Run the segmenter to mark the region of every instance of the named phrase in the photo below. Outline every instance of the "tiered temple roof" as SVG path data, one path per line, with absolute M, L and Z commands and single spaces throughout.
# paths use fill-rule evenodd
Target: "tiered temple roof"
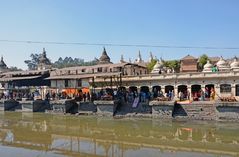
M 100 56 L 99 60 L 98 64 L 111 64 L 112 62 L 111 63 L 110 58 L 107 53 L 105 48 L 104 47 L 101 57 Z

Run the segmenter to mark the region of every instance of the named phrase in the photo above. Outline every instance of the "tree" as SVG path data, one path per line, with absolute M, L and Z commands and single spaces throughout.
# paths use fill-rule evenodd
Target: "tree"
M 205 54 L 204 54 L 200 56 L 199 59 L 198 64 L 200 71 L 203 70 L 204 65 L 206 64 L 208 59 L 209 59 L 207 55 Z
M 164 66 L 169 68 L 173 69 L 178 72 L 180 69 L 180 62 L 177 60 L 171 60 L 169 61 L 164 61 Z
M 24 61 L 27 65 L 29 70 L 36 70 L 37 68 L 37 66 L 39 62 L 40 54 L 33 54 L 33 53 L 30 55 L 31 59 L 30 60 L 26 60 Z
M 150 73 L 152 71 L 154 66 L 157 62 L 157 60 L 156 59 L 152 59 L 150 63 L 147 64 L 147 68 L 149 71 Z
M 16 67 L 9 67 L 8 70 L 11 71 L 21 71 L 23 70 Z
M 75 66 L 86 66 L 95 65 L 97 64 L 97 60 L 94 60 L 86 62 L 85 63 L 84 59 L 76 58 L 73 59 L 72 57 L 65 57 L 64 60 L 61 56 L 54 64 L 53 62 L 53 67 L 58 68 L 72 67 Z

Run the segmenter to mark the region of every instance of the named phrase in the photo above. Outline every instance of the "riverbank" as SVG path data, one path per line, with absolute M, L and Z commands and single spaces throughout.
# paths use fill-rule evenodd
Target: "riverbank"
M 22 101 L 8 100 L 0 102 L 0 110 L 7 111 L 32 112 L 44 112 L 67 113 L 72 114 L 105 116 L 107 117 L 111 116 L 115 118 L 134 117 L 158 118 L 161 119 L 188 119 L 203 120 L 226 121 L 239 121 L 239 102 L 231 102 L 209 101 L 196 101 L 188 103 L 186 102 L 176 103 L 173 101 L 159 101 L 141 102 L 134 106 L 130 103 L 127 103 L 123 101 L 115 100 L 109 101 L 109 100 L 89 102 L 77 102 L 74 100 L 67 100 L 53 101 L 48 102 L 43 100 L 31 101 Z

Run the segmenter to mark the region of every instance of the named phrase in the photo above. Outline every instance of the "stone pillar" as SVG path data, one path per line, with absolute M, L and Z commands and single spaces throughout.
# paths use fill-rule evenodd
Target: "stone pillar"
M 151 84 L 149 87 L 149 92 L 152 92 L 153 90 L 153 86 Z
M 178 96 L 178 89 L 177 85 L 174 85 L 174 99 L 177 100 Z
M 201 85 L 201 89 L 205 94 L 205 85 Z
M 137 92 L 140 93 L 141 86 L 136 86 L 137 88 Z
M 231 84 L 231 90 L 232 96 L 236 96 L 236 85 L 235 84 Z
M 188 90 L 190 95 L 189 99 L 191 100 L 192 96 L 191 86 L 193 85 L 188 85 L 187 88 L 187 92 Z
M 216 95 L 215 96 L 216 101 L 217 100 L 219 95 L 220 96 L 221 96 L 220 89 L 220 84 L 215 84 L 214 86 Z
M 161 88 L 161 92 L 162 90 L 164 94 L 165 92 L 165 86 L 162 85 Z

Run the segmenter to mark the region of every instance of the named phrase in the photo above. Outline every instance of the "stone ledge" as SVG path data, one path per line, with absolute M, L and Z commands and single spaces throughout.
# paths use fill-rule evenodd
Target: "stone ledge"
M 106 100 L 100 100 L 98 101 L 97 101 L 92 102 L 96 105 L 113 105 L 119 101 L 113 100 L 108 100 L 110 101 Z
M 153 100 L 155 101 L 150 101 L 149 104 L 149 106 L 161 106 L 159 105 L 173 106 L 174 105 L 174 101 L 161 101 Z

